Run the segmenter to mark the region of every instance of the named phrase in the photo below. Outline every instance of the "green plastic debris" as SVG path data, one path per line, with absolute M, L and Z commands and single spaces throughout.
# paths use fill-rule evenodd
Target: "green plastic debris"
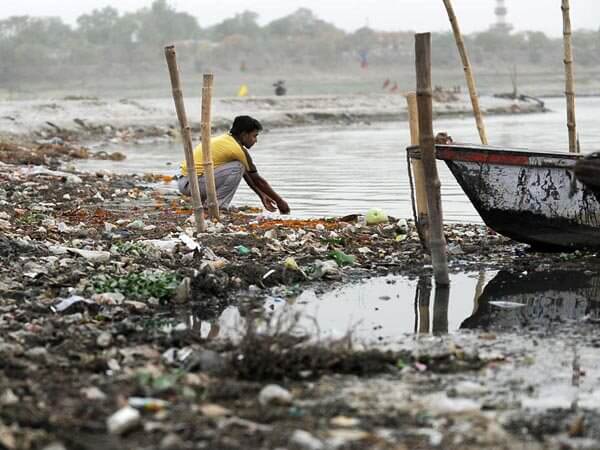
M 246 256 L 250 254 L 251 252 L 251 250 L 247 247 L 243 245 L 238 245 L 240 246 L 233 247 L 237 250 L 238 254 L 242 256 Z
M 341 267 L 355 264 L 356 260 L 355 256 L 345 254 L 345 253 L 339 250 L 329 252 L 329 258 L 333 259 L 337 264 L 337 265 Z

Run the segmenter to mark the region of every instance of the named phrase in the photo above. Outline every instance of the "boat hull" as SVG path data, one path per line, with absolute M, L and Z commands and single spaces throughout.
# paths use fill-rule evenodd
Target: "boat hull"
M 517 241 L 529 244 L 537 248 L 552 250 L 559 249 L 600 248 L 600 203 L 594 193 L 574 177 L 574 165 L 581 155 L 549 152 L 535 152 L 526 150 L 508 149 L 486 146 L 462 146 L 454 144 L 436 145 L 437 158 L 445 161 L 450 170 L 486 224 L 495 231 Z

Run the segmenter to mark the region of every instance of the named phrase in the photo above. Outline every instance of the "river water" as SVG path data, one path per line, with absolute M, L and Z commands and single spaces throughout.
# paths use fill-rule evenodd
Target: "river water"
M 407 333 L 439 333 L 452 332 L 465 327 L 511 327 L 551 320 L 578 320 L 590 314 L 600 316 L 596 303 L 600 282 L 559 274 L 531 274 L 529 279 L 518 278 L 512 285 L 502 273 L 454 273 L 449 292 L 423 287 L 432 280 L 413 280 L 400 277 L 379 277 L 321 294 L 309 290 L 294 298 L 269 298 L 264 309 L 277 317 L 284 313 L 301 313 L 301 324 L 314 334 L 341 335 L 351 329 L 358 339 L 373 342 L 389 342 L 399 335 Z M 410 218 L 412 214 L 405 148 L 410 140 L 406 122 L 342 126 L 286 128 L 263 132 L 252 153 L 260 172 L 290 204 L 295 217 L 334 216 L 363 212 L 372 207 L 380 207 L 392 216 Z M 485 118 L 490 143 L 496 145 L 558 151 L 566 151 L 568 144 L 564 99 L 546 99 L 550 112 L 539 114 L 495 116 Z M 105 169 L 120 173 L 144 173 L 175 174 L 183 153 L 181 143 L 158 143 L 124 146 L 112 144 L 104 150 L 125 152 L 127 159 L 122 162 L 87 160 L 78 164 L 78 168 L 86 170 Z M 439 163 L 445 221 L 479 222 L 480 218 L 445 166 Z M 600 107 L 600 98 L 582 98 L 577 101 L 578 128 L 582 152 L 600 151 L 600 128 L 597 123 L 596 112 Z M 458 117 L 434 121 L 435 132 L 446 131 L 458 142 L 479 142 L 473 117 Z M 237 204 L 260 205 L 253 193 L 243 184 L 233 200 Z M 240 314 L 227 310 L 220 322 L 221 335 L 241 329 L 239 324 L 227 325 Z M 175 185 L 171 183 L 156 188 L 175 194 Z
M 412 214 L 405 148 L 410 141 L 407 122 L 345 125 L 341 126 L 286 128 L 264 132 L 251 152 L 259 171 L 291 205 L 293 217 L 310 217 L 336 216 L 364 212 L 372 207 L 379 207 L 392 216 L 410 218 Z M 562 98 L 545 99 L 550 112 L 537 114 L 493 116 L 485 118 L 489 142 L 495 145 L 562 151 L 568 148 L 565 103 Z M 77 167 L 83 170 L 105 169 L 119 173 L 146 173 L 175 174 L 183 155 L 181 142 L 161 142 L 148 144 L 108 145 L 107 151 L 122 151 L 128 158 L 122 162 L 90 160 L 80 162 Z M 450 222 L 480 222 L 480 218 L 444 164 L 439 164 L 445 219 Z M 600 98 L 580 98 L 577 103 L 578 129 L 582 152 L 600 151 L 600 130 L 596 114 L 600 107 Z M 473 117 L 437 119 L 434 123 L 435 132 L 446 131 L 458 142 L 479 142 Z M 258 199 L 243 182 L 234 200 L 234 204 L 260 206 Z M 175 193 L 175 185 L 160 187 Z

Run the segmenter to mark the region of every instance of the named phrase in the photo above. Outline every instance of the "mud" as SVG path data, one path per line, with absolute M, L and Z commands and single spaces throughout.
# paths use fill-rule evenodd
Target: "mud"
M 0 106 L 0 138 L 15 137 L 21 140 L 44 141 L 59 138 L 67 142 L 138 142 L 161 139 L 166 140 L 176 138 L 180 135 L 172 98 L 135 100 L 125 99 L 66 98 L 43 101 L 5 101 Z M 226 97 L 213 99 L 212 124 L 214 132 L 227 131 L 233 118 L 240 111 L 258 117 L 266 130 L 283 127 L 364 124 L 375 122 L 407 120 L 406 101 L 402 95 L 323 95 L 319 96 L 273 96 L 236 98 Z M 547 110 L 535 102 L 482 97 L 481 106 L 483 113 L 493 115 L 539 113 Z M 471 106 L 468 96 L 461 94 L 452 101 L 434 101 L 434 113 L 436 117 L 460 117 L 471 114 Z M 200 99 L 191 97 L 187 101 L 187 112 L 192 130 L 195 135 L 199 134 Z

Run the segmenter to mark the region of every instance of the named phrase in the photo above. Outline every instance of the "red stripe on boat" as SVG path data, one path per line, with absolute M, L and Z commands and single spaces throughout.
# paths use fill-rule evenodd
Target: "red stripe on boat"
M 481 152 L 458 150 L 450 148 L 437 148 L 437 158 L 444 160 L 449 160 L 473 162 L 498 164 L 509 165 L 527 165 L 529 162 L 529 157 L 526 155 L 520 155 L 512 153 L 495 153 Z

